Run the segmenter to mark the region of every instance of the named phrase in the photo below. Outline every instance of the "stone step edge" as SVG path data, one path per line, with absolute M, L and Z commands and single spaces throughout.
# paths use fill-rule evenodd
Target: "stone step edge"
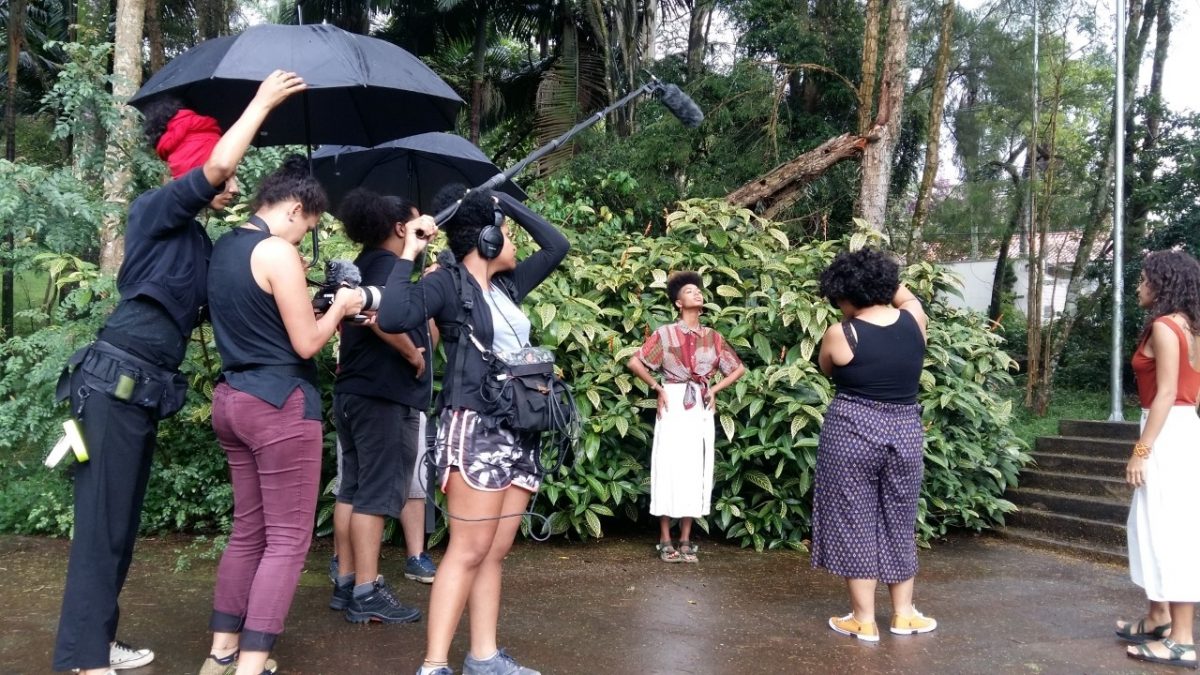
M 1033 496 L 1043 496 L 1072 499 L 1110 506 L 1128 507 L 1130 501 L 1103 497 L 1099 497 L 1088 495 L 1082 495 L 1074 493 L 1055 492 L 1037 488 L 1028 488 L 1016 487 L 1009 490 L 1006 494 L 1014 492 L 1021 494 Z M 1070 514 L 1060 514 L 1063 515 L 1072 515 Z
M 1128 558 L 1124 550 L 1081 541 L 1074 539 L 1051 538 L 1046 533 L 1017 526 L 1006 526 L 992 531 L 998 536 L 1012 542 L 1040 549 L 1047 549 L 1100 561 L 1107 564 L 1120 565 L 1127 564 Z

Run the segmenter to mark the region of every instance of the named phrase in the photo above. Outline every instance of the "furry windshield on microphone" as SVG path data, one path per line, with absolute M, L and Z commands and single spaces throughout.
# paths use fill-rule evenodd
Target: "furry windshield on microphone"
M 704 119 L 704 114 L 697 104 L 675 84 L 665 84 L 657 88 L 656 94 L 661 102 L 675 115 L 686 128 L 696 129 Z
M 332 285 L 343 285 L 351 287 L 358 287 L 361 283 L 362 279 L 360 271 L 354 263 L 348 260 L 335 259 L 328 261 L 326 268 L 326 283 Z

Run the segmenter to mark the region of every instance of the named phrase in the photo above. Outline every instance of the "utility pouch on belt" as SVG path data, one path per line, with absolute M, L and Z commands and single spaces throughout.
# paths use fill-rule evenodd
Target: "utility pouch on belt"
M 73 390 L 72 382 L 78 382 L 78 388 L 103 393 L 115 399 L 133 404 L 151 411 L 157 420 L 169 417 L 181 408 L 186 397 L 187 381 L 180 373 L 166 369 L 144 360 L 102 340 L 98 340 L 72 354 L 57 385 L 56 398 L 60 401 L 72 396 L 72 406 L 76 413 L 83 407 L 73 399 L 83 393 Z

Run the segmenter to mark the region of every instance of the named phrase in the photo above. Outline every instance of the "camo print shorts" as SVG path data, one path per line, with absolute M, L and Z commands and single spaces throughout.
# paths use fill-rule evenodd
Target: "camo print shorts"
M 525 441 L 508 429 L 497 425 L 490 425 L 473 410 L 445 408 L 441 413 L 436 445 L 436 457 L 441 487 L 445 489 L 452 469 L 457 469 L 467 484 L 476 489 L 487 491 L 498 491 L 513 486 L 535 493 L 539 490 L 543 477 L 535 456 L 538 446 L 536 441 Z

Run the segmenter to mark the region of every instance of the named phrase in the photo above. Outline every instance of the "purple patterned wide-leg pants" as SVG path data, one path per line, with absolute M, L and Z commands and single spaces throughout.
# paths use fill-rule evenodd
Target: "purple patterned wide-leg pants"
M 919 405 L 894 404 L 838 395 L 827 409 L 819 439 L 813 510 L 812 565 L 846 578 L 875 579 L 889 584 L 903 582 L 915 576 L 917 569 L 915 523 L 923 471 L 923 434 Z

